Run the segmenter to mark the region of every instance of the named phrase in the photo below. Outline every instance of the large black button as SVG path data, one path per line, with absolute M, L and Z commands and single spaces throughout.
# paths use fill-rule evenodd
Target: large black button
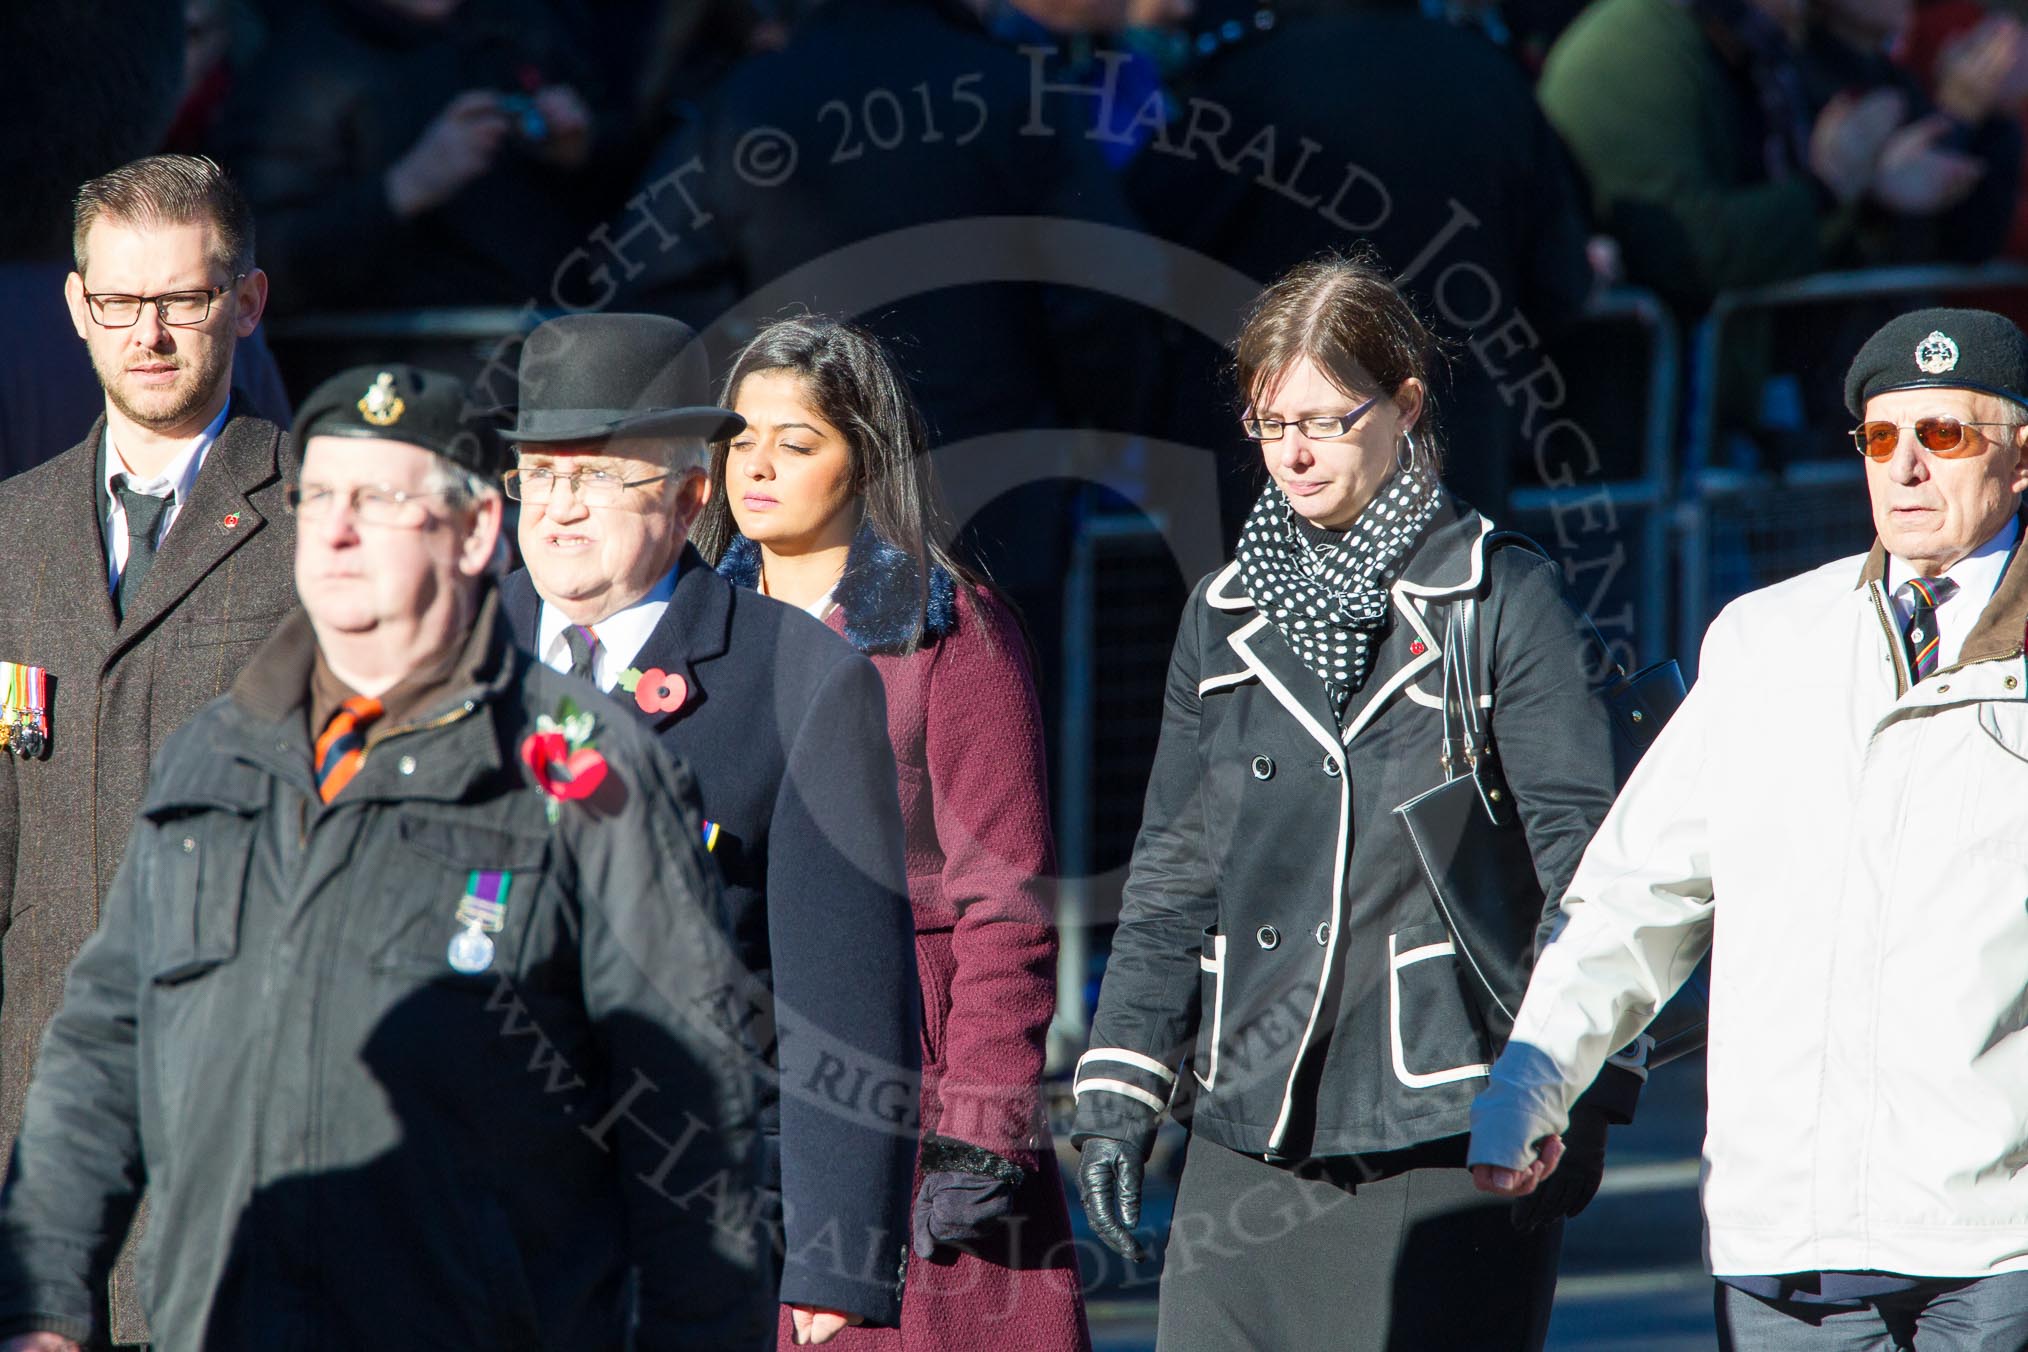
M 1270 779 L 1275 771 L 1274 761 L 1268 756 L 1264 755 L 1256 755 L 1251 762 L 1252 773 L 1256 779 L 1264 781 Z
M 1256 938 L 1259 945 L 1263 950 L 1271 950 L 1277 947 L 1282 940 L 1279 932 L 1273 925 L 1262 925 L 1257 931 Z

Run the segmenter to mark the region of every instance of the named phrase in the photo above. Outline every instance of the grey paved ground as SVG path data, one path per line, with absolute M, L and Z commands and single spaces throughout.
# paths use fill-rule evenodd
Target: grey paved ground
M 1709 1352 L 1712 1348 L 1712 1285 L 1701 1264 L 1701 1226 L 1696 1197 L 1698 1157 L 1703 1125 L 1702 1057 L 1680 1061 L 1655 1073 L 1635 1126 L 1614 1132 L 1606 1184 L 1590 1208 L 1567 1227 L 1557 1302 L 1549 1343 L 1550 1352 Z M 1087 1273 L 1095 1344 L 1100 1352 L 1151 1352 L 1154 1345 L 1155 1260 L 1130 1275 L 1116 1259 L 1101 1273 Z M 1171 1198 L 1166 1182 L 1151 1174 L 1144 1233 L 1159 1238 L 1166 1225 Z

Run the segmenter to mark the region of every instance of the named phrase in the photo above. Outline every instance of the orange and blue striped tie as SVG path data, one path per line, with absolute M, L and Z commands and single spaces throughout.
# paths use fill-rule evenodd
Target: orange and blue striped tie
M 1939 665 L 1940 638 L 1936 616 L 1936 609 L 1954 594 L 1959 585 L 1951 579 L 1946 578 L 1911 578 L 1896 589 L 1896 599 L 1908 615 L 1903 633 L 1914 679 L 1918 682 L 1935 673 Z
M 369 697 L 355 696 L 344 701 L 316 742 L 314 750 L 315 779 L 321 799 L 328 804 L 355 776 L 365 757 L 365 727 L 383 713 L 382 701 Z

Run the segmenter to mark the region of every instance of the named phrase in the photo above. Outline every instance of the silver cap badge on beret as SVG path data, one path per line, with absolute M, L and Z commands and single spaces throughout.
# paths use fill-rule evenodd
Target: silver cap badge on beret
M 405 402 L 396 391 L 392 374 L 383 370 L 356 405 L 363 418 L 373 426 L 388 426 L 398 422 L 405 410 Z M 1952 360 L 1955 361 L 1955 348 L 1952 347 Z
M 1936 375 L 1951 371 L 1957 365 L 1960 355 L 1958 347 L 1952 339 L 1939 330 L 1932 330 L 1915 349 L 1916 364 L 1925 374 Z

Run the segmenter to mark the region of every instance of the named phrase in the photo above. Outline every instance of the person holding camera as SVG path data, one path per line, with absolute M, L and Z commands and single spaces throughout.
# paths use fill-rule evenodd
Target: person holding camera
M 305 8 L 276 37 L 262 63 L 248 71 L 220 132 L 218 153 L 244 185 L 262 225 L 264 253 L 298 308 L 333 309 L 456 304 L 518 304 L 548 294 L 558 261 L 580 243 L 610 195 L 601 192 L 603 139 L 596 80 L 568 36 L 535 0 L 469 5 L 460 0 L 342 0 Z
M 1559 894 L 1615 794 L 1614 733 L 1602 692 L 1613 669 L 1551 560 L 1496 540 L 1491 523 L 1443 488 L 1429 394 L 1431 335 L 1379 266 L 1332 258 L 1299 266 L 1260 295 L 1235 342 L 1243 421 L 1271 479 L 1242 527 L 1234 561 L 1196 586 L 1170 664 L 1160 741 L 1089 1045 L 1074 1076 L 1080 1190 L 1096 1236 L 1133 1261 L 1144 1164 L 1160 1117 L 1186 1076 L 1195 1108 L 1160 1284 L 1160 1349 L 1540 1349 L 1546 1333 L 1564 1217 L 1587 1204 L 1602 1174 L 1607 1122 L 1630 1118 L 1637 1072 L 1613 1067 L 1571 1118 L 1561 1183 L 1519 1210 L 1477 1195 L 1465 1163 L 1469 1112 L 1496 1050 L 1462 986 L 1454 944 L 1393 809 L 1445 783 L 1446 616 L 1471 600 L 1491 675 L 1490 724 L 1552 928 Z

